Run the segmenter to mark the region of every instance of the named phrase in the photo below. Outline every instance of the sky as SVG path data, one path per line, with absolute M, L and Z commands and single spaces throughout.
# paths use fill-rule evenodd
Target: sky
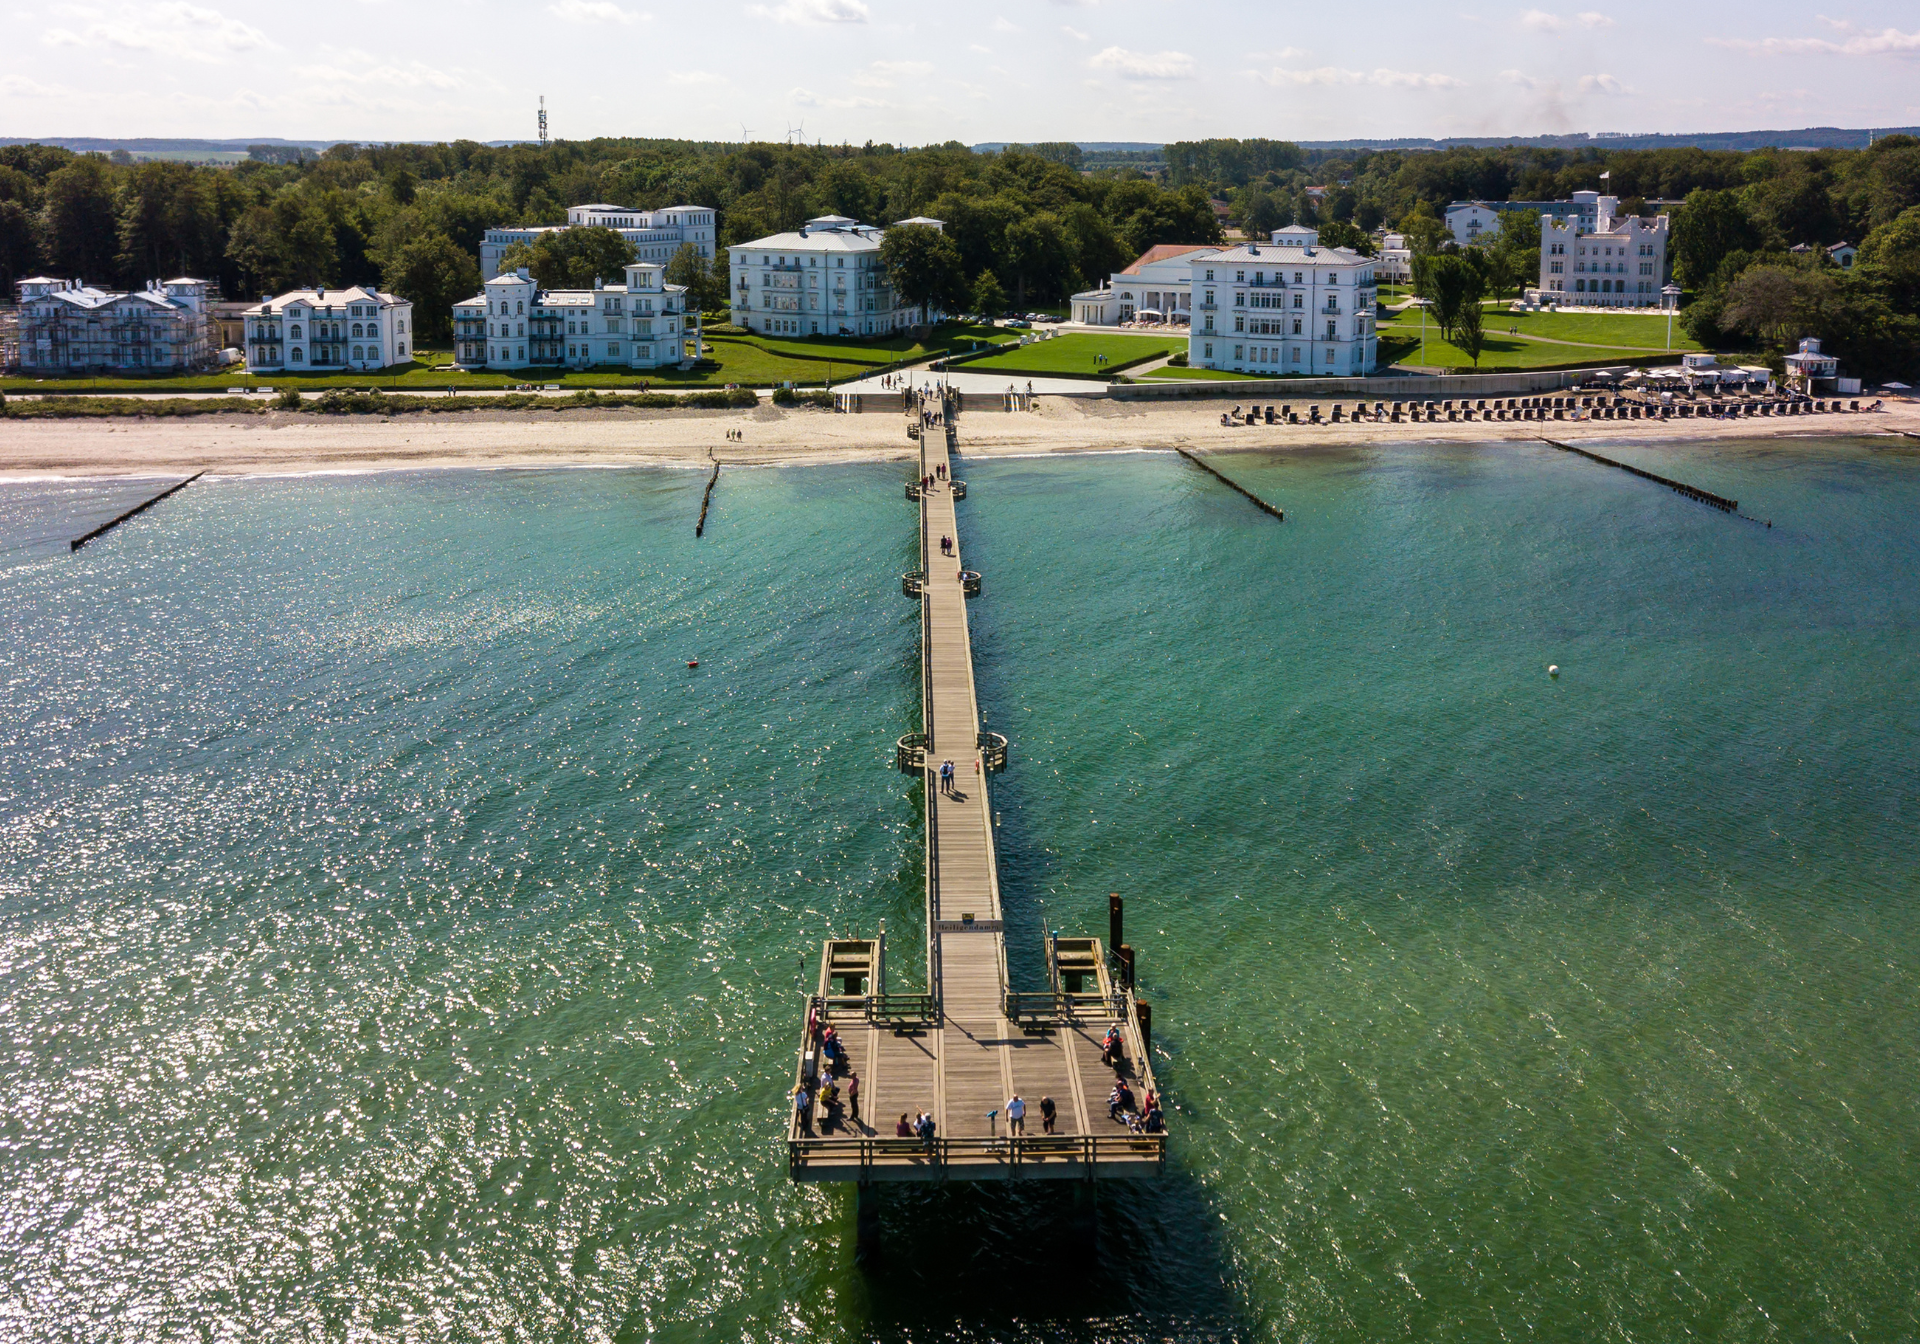
M 1819 13 L 1779 0 L 1720 6 L 1544 0 L 1512 6 L 1481 0 L 1395 0 L 1355 7 L 1248 0 L 719 0 L 693 4 L 646 0 L 303 0 L 137 0 L 100 4 L 52 2 L 7 13 L 8 57 L 0 71 L 0 135 L 411 140 L 532 138 L 543 93 L 555 138 L 627 136 L 897 143 L 1065 140 L 1167 141 L 1222 136 L 1312 140 L 1357 137 L 1683 132 L 1920 125 L 1920 5 L 1873 0 Z

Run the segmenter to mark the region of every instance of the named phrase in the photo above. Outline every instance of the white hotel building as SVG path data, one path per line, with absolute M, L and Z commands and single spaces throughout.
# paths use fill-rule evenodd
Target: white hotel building
M 927 321 L 925 309 L 905 304 L 893 288 L 879 251 L 885 230 L 833 214 L 809 220 L 798 231 L 775 234 L 730 248 L 729 298 L 731 322 L 746 329 L 774 335 L 882 335 Z M 897 222 L 943 229 L 942 221 L 918 217 Z
M 249 372 L 255 373 L 366 370 L 378 369 L 407 360 L 412 339 L 412 302 L 393 295 L 356 286 L 338 290 L 320 288 L 292 291 L 248 308 L 243 312 Z
M 453 306 L 455 361 L 463 369 L 529 370 L 618 366 L 637 370 L 678 366 L 686 360 L 685 287 L 664 282 L 664 262 L 634 262 L 624 268 L 625 284 L 582 290 L 544 290 L 522 269 L 486 280 L 481 294 Z
M 1374 371 L 1378 352 L 1374 318 L 1377 291 L 1373 260 L 1347 248 L 1319 247 L 1317 231 L 1300 225 L 1274 231 L 1271 244 L 1247 244 L 1191 258 L 1193 321 L 1189 339 L 1190 366 L 1239 372 L 1334 377 L 1366 376 Z
M 667 262 L 683 244 L 691 244 L 702 258 L 711 259 L 716 255 L 715 211 L 710 207 L 686 205 L 648 212 L 602 203 L 569 207 L 567 225 L 488 228 L 481 242 L 479 258 L 483 283 L 498 276 L 501 254 L 514 243 L 531 244 L 543 234 L 575 227 L 610 227 L 636 248 L 636 260 Z
M 1618 200 L 1610 195 L 1597 198 L 1597 210 L 1590 229 L 1576 219 L 1541 218 L 1540 276 L 1538 288 L 1529 296 L 1562 305 L 1655 308 L 1661 306 L 1661 289 L 1665 286 L 1670 216 L 1617 218 Z

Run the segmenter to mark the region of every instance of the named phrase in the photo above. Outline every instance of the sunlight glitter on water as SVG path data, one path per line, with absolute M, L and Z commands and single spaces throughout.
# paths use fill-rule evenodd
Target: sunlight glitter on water
M 851 1267 L 847 1193 L 790 1188 L 773 1142 L 800 996 L 828 933 L 919 927 L 919 809 L 890 752 L 917 710 L 916 621 L 896 586 L 912 542 L 893 467 L 743 473 L 722 479 L 705 539 L 691 537 L 704 480 L 689 472 L 473 473 L 210 483 L 77 558 L 34 547 L 101 501 L 47 490 L 0 508 L 0 611 L 0 1019 L 8 1038 L 0 1164 L 0 1333 L 19 1338 L 1250 1340 L 1459 1334 L 1897 1337 L 1917 1327 L 1904 1191 L 1914 1187 L 1915 879 L 1916 478 L 1913 459 L 1841 442 L 1802 452 L 1724 444 L 1687 461 L 1703 485 L 1770 506 L 1770 534 L 1543 450 L 1417 445 L 1220 463 L 1289 514 L 1281 526 L 1169 456 L 972 463 L 962 528 L 991 589 L 972 609 L 983 709 L 1017 754 L 996 795 L 1016 975 L 1036 974 L 1040 929 L 1098 930 L 1107 890 L 1126 891 L 1177 1132 L 1166 1181 L 1101 1193 L 1099 1261 L 1076 1249 L 1073 1208 L 1051 1191 L 899 1191 L 883 1207 L 884 1272 Z

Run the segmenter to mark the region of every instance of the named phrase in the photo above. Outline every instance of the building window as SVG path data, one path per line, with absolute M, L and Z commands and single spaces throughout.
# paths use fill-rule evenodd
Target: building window
M 1213 357 L 1213 348 L 1211 343 L 1206 343 L 1203 348 L 1205 358 L 1210 359 Z

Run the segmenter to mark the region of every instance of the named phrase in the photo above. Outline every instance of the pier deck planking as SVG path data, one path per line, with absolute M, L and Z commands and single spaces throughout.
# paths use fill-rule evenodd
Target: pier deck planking
M 790 1171 L 797 1180 L 922 1180 L 1132 1176 L 1156 1174 L 1164 1161 L 1164 1136 L 1138 1136 L 1107 1114 L 1116 1069 L 1101 1062 L 1100 1041 L 1110 1025 L 1119 1025 L 1126 1039 L 1125 1071 L 1140 1097 L 1153 1085 L 1133 1016 L 1109 1004 L 1081 1004 L 1072 1016 L 1022 1028 L 1005 1016 L 1006 960 L 986 763 L 981 748 L 958 523 L 945 436 L 934 430 L 921 438 L 923 475 L 948 476 L 920 500 L 926 639 L 928 842 L 929 979 L 941 1003 L 938 1023 L 913 1030 L 868 1021 L 864 1013 L 829 1004 L 826 1013 L 861 1076 L 862 1124 L 838 1113 L 818 1119 L 818 1140 L 805 1140 L 796 1124 L 790 1136 Z M 929 1110 L 939 1126 L 935 1151 L 895 1137 L 896 1120 Z M 1024 1141 L 1008 1145 L 1004 1105 L 1017 1092 L 1028 1104 Z M 1057 1106 L 1056 1143 L 1042 1136 L 1040 1101 L 1049 1095 Z M 952 792 L 939 788 L 937 768 L 950 759 L 956 768 Z M 952 554 L 941 554 L 940 538 L 952 538 Z

